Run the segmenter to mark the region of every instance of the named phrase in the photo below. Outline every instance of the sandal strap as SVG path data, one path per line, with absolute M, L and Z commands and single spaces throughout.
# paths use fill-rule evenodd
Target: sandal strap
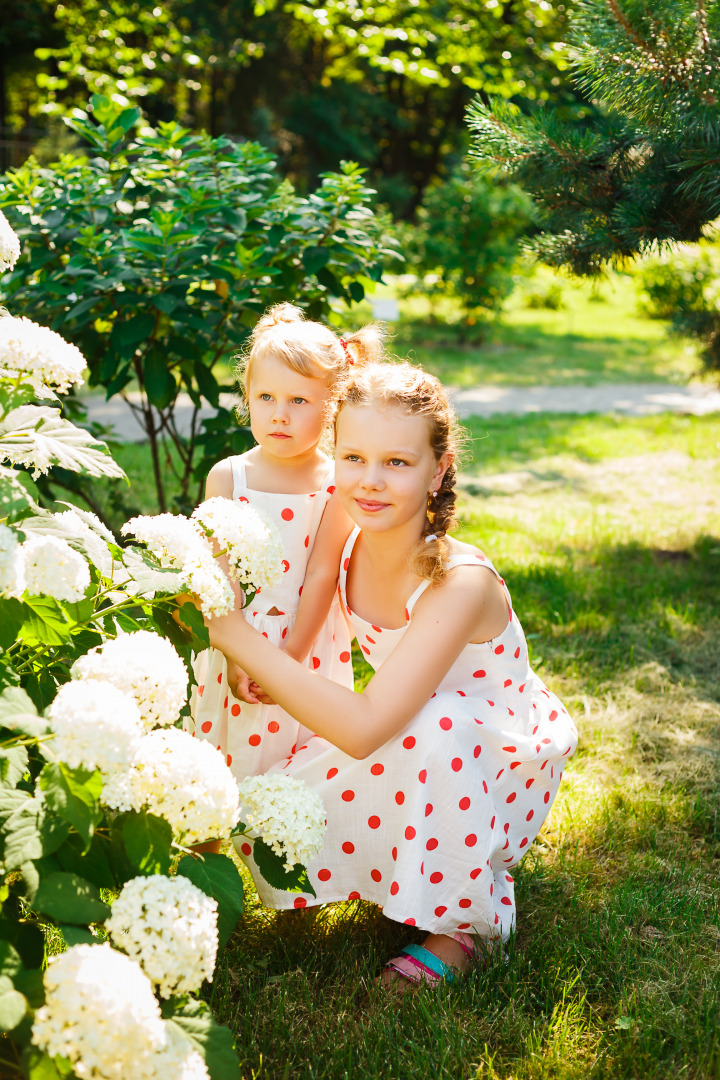
M 426 985 L 434 988 L 441 979 L 428 969 L 420 966 L 418 962 L 408 957 L 399 956 L 389 961 L 385 966 L 385 970 L 393 970 L 415 985 Z
M 452 981 L 455 977 L 454 973 L 450 967 L 425 947 L 411 943 L 402 950 L 401 955 L 406 957 L 418 966 L 437 978 Z
M 451 936 L 469 957 L 475 961 L 478 957 L 478 950 L 475 936 L 466 933 L 462 931 L 458 931 Z

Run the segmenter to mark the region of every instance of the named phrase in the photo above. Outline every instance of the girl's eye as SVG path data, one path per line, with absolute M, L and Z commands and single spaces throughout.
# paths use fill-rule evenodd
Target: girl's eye
M 262 393 L 259 395 L 259 399 L 263 401 L 267 401 L 271 400 L 271 395 L 267 393 Z
M 392 466 L 404 466 L 408 464 L 404 459 L 394 458 L 389 461 Z
M 347 454 L 344 456 L 344 460 L 350 462 L 358 462 L 360 459 L 358 455 L 352 454 Z
M 301 397 L 296 397 L 292 399 L 292 403 L 295 404 L 302 404 L 306 403 L 306 399 L 305 399 Z

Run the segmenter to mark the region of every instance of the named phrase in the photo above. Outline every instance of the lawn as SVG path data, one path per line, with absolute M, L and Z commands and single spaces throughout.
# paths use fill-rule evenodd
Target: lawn
M 720 418 L 655 417 L 643 419 L 539 416 L 528 419 L 503 417 L 471 422 L 474 454 L 463 469 L 462 537 L 486 548 L 507 580 L 529 639 L 534 665 L 566 701 L 578 721 L 581 741 L 549 820 L 517 872 L 518 929 L 507 960 L 435 994 L 423 990 L 399 1000 L 374 987 L 373 977 L 413 932 L 387 921 L 376 908 L 359 902 L 277 916 L 260 908 L 250 886 L 246 914 L 221 960 L 210 997 L 217 1016 L 233 1028 L 246 1080 L 335 1080 L 414 1076 L 454 1079 L 561 1080 L 572 1078 L 707 1078 L 720 1076 L 720 890 L 720 689 Z
M 569 279 L 540 266 L 531 278 L 522 279 L 500 315 L 463 329 L 457 302 L 447 298 L 432 299 L 416 295 L 400 300 L 400 319 L 392 328 L 391 350 L 424 366 L 450 385 L 462 387 L 484 384 L 527 386 L 542 384 L 596 384 L 602 382 L 685 382 L 699 367 L 695 346 L 685 338 L 670 336 L 666 321 L 649 319 L 638 313 L 634 275 L 610 272 L 598 285 Z M 350 328 L 373 318 L 368 300 L 346 314 Z M 378 299 L 398 294 L 399 286 L 391 280 L 374 294 Z M 559 295 L 561 306 L 556 310 L 542 306 L 545 296 Z

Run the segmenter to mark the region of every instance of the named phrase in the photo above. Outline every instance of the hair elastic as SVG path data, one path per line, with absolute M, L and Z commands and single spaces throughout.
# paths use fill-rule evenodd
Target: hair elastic
M 423 539 L 425 539 L 425 543 L 430 543 L 428 542 L 436 541 L 438 538 L 436 534 L 429 534 Z
M 341 337 L 339 340 L 345 354 L 346 360 L 349 365 L 354 365 L 354 361 L 351 356 L 347 341 Z

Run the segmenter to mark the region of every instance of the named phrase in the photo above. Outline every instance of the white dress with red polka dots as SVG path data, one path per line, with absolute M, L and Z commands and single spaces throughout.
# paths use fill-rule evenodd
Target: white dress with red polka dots
M 284 908 L 360 898 L 380 904 L 388 918 L 446 935 L 461 929 L 487 937 L 508 936 L 516 918 L 512 869 L 532 844 L 556 795 L 565 765 L 577 745 L 577 732 L 565 708 L 529 667 L 527 645 L 520 625 L 513 611 L 504 633 L 487 643 L 467 645 L 426 705 L 403 730 L 365 760 L 356 760 L 314 735 L 279 769 L 310 784 L 321 795 L 328 815 L 325 848 L 307 869 L 317 897 L 284 893 L 269 888 L 253 865 L 248 843 L 236 845 L 253 870 L 260 897 L 271 907 Z M 348 611 L 358 641 L 375 670 L 389 655 L 412 620 L 412 608 L 429 583 L 423 582 L 408 601 L 405 627 L 384 630 Z M 486 557 L 470 547 L 450 559 L 449 566 L 473 563 L 497 572 Z M 342 600 L 356 529 L 345 548 L 340 584 Z
M 279 706 L 251 705 L 235 698 L 228 687 L 226 658 L 219 650 L 209 649 L 197 656 L 195 671 L 198 685 L 191 699 L 191 717 L 187 726 L 197 737 L 207 739 L 227 755 L 228 764 L 237 778 L 265 773 L 271 765 L 285 760 L 298 740 L 299 724 Z M 281 533 L 284 575 L 277 586 L 260 589 L 244 613 L 246 619 L 275 645 L 280 646 L 293 627 L 309 557 L 325 506 L 334 489 L 334 465 L 328 460 L 328 472 L 320 490 L 309 494 L 271 493 L 249 488 L 246 480 L 244 454 L 231 459 L 233 479 L 233 499 L 248 502 L 274 521 Z M 336 596 L 322 631 L 312 648 L 306 662 L 331 679 L 349 687 L 353 685 L 349 626 Z M 278 608 L 279 615 L 266 614 L 274 608 Z

